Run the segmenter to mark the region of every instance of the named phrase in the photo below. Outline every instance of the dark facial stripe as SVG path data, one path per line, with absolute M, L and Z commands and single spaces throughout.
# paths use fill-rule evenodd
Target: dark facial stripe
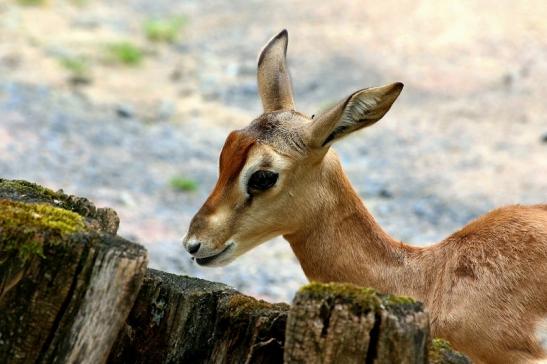
M 209 210 L 214 210 L 220 201 L 227 192 L 229 188 L 233 185 L 246 162 L 251 147 L 256 143 L 256 139 L 238 131 L 233 131 L 228 137 L 221 152 L 219 164 L 219 178 L 215 187 L 204 206 Z

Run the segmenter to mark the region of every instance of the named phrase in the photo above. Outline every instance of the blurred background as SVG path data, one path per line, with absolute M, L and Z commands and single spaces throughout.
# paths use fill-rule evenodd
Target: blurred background
M 289 32 L 289 63 L 299 110 L 309 115 L 360 88 L 400 81 L 407 87 L 383 121 L 335 145 L 351 181 L 379 222 L 396 238 L 421 246 L 438 241 L 482 213 L 504 204 L 547 202 L 547 2 L 500 0 L 468 1 L 431 0 L 427 1 L 284 1 L 126 0 L 0 0 L 0 177 L 24 179 L 92 199 L 97 205 L 114 207 L 122 218 L 119 234 L 147 246 L 152 267 L 222 281 L 252 295 L 275 301 L 288 301 L 305 278 L 287 243 L 280 239 L 266 243 L 222 270 L 195 266 L 179 245 L 191 218 L 204 201 L 216 180 L 218 155 L 228 131 L 245 126 L 261 112 L 256 85 L 256 56 L 266 41 L 285 27 Z

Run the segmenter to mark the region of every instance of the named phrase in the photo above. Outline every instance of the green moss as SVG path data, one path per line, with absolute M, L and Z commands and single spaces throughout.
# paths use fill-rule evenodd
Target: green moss
M 176 18 L 162 19 L 153 19 L 147 20 L 144 24 L 144 30 L 146 35 L 149 40 L 156 42 L 164 42 L 171 43 L 177 40 L 177 36 L 178 37 L 182 28 L 186 24 L 186 19 L 182 17 L 174 17 Z
M 236 318 L 242 315 L 251 311 L 266 309 L 270 309 L 274 306 L 267 302 L 260 300 L 255 299 L 251 297 L 239 294 L 235 294 L 230 297 L 228 301 L 228 308 L 230 316 Z
M 431 343 L 429 349 L 429 364 L 464 364 L 471 363 L 466 357 L 452 348 L 449 342 L 443 339 L 439 338 L 434 338 Z
M 412 310 L 421 307 L 413 298 L 405 296 L 397 296 L 381 294 L 377 293 L 374 289 L 355 285 L 347 283 L 329 283 L 325 284 L 314 282 L 303 287 L 298 291 L 298 296 L 304 299 L 310 299 L 325 300 L 334 303 L 341 303 L 350 305 L 357 315 L 365 312 L 374 311 L 378 312 L 379 310 L 384 308 L 391 311 Z
M 85 230 L 85 226 L 84 219 L 78 214 L 45 204 L 28 204 L 6 200 L 0 200 L 0 256 L 4 257 L 16 256 L 24 262 L 34 256 L 44 257 L 43 249 L 45 241 L 49 244 L 57 244 L 62 241 L 65 236 L 81 231 Z
M 0 179 L 0 196 L 12 199 L 13 198 L 23 198 L 35 200 L 46 201 L 56 200 L 60 198 L 59 194 L 50 189 L 41 186 L 33 183 L 21 180 L 8 180 Z
M 429 363 L 435 364 L 436 363 L 441 363 L 442 361 L 443 356 L 443 352 L 447 350 L 451 350 L 450 344 L 445 340 L 443 339 L 438 338 L 434 338 L 431 343 L 429 351 Z
M 192 192 L 197 190 L 198 188 L 198 183 L 194 180 L 188 178 L 177 176 L 170 179 L 170 186 L 174 189 L 178 191 L 187 192 Z
M 109 60 L 131 66 L 137 65 L 141 63 L 144 56 L 142 51 L 139 47 L 128 41 L 121 41 L 108 44 L 106 47 L 107 56 Z
M 388 295 L 384 297 L 384 301 L 386 304 L 395 305 L 404 305 L 413 304 L 417 302 L 411 297 L 407 296 L 400 296 Z
M 448 350 L 452 350 L 452 349 L 448 341 L 445 340 L 440 338 L 434 338 L 432 341 L 432 346 L 431 344 L 432 349 L 437 350 L 441 350 L 443 349 Z
M 54 192 L 49 189 L 36 184 L 25 181 L 0 179 L 0 199 L 4 199 L 28 203 L 44 203 L 77 213 L 85 218 L 89 226 L 94 226 L 100 230 L 107 231 L 113 233 L 116 231 L 119 222 L 115 213 L 111 210 L 101 209 L 97 209 L 93 203 L 82 197 L 67 195 L 61 190 Z
M 347 283 L 332 283 L 324 284 L 313 282 L 301 288 L 297 294 L 305 299 L 333 299 L 339 302 L 353 305 L 354 307 L 365 311 L 376 310 L 380 308 L 382 304 L 382 300 L 375 290 L 371 288 L 361 287 Z

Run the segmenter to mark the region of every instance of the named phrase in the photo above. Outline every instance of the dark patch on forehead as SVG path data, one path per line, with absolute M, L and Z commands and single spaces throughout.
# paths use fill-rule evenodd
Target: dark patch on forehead
M 302 137 L 302 131 L 309 119 L 302 114 L 295 111 L 277 111 L 268 113 L 262 115 L 256 119 L 246 128 L 242 130 L 255 138 L 259 141 L 270 145 L 279 151 L 288 153 L 292 152 L 296 152 L 300 154 L 304 153 L 306 149 L 306 145 Z
M 281 124 L 281 121 L 275 118 L 270 117 L 267 113 L 258 118 L 253 121 L 246 129 L 249 133 L 256 136 L 260 140 L 267 141 L 272 139 L 279 128 Z

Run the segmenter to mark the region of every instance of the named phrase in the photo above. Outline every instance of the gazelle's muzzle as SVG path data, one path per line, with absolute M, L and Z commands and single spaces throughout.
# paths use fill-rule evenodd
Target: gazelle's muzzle
M 204 266 L 220 266 L 228 263 L 235 259 L 234 253 L 237 245 L 235 241 L 230 240 L 219 247 L 214 248 L 210 248 L 210 244 L 204 242 L 188 236 L 183 239 L 183 244 L 185 248 L 193 257 L 197 264 Z

